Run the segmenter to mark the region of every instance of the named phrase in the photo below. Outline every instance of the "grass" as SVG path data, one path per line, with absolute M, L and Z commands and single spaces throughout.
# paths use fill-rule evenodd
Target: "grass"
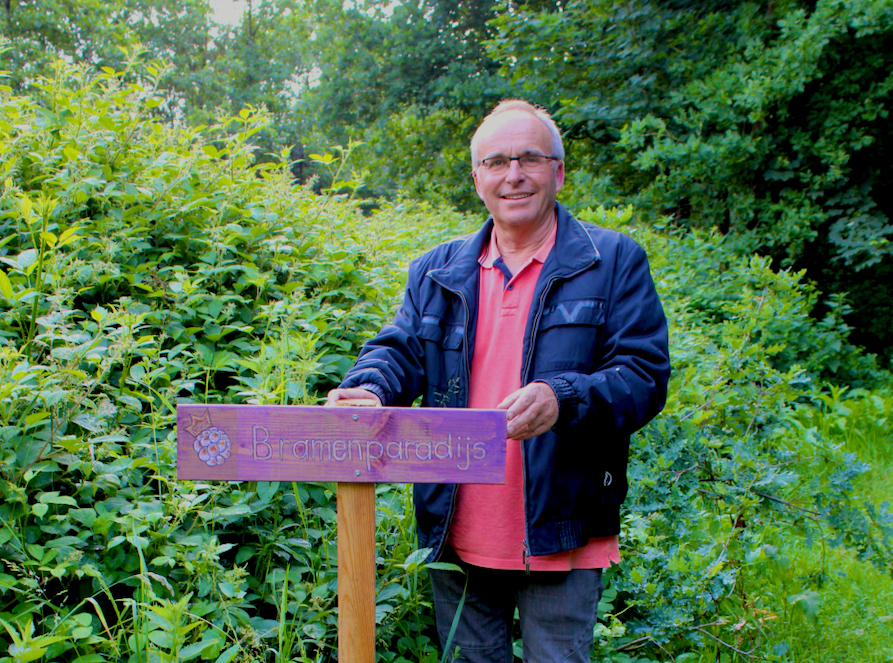
M 893 661 L 893 578 L 870 563 L 859 559 L 850 551 L 842 549 L 829 549 L 827 561 L 828 575 L 823 585 L 817 592 L 817 611 L 813 615 L 802 609 L 791 609 L 782 636 L 789 645 L 788 661 L 821 661 L 825 663 L 879 663 Z M 802 577 L 818 576 L 823 568 L 821 547 L 816 546 L 811 549 L 800 549 L 794 562 Z
M 859 491 L 865 499 L 878 506 L 886 502 L 893 505 L 893 397 L 876 394 L 867 395 L 857 391 L 854 398 L 845 399 L 841 404 L 845 417 L 837 416 L 832 417 L 835 429 L 831 435 L 841 440 L 846 448 L 871 465 L 871 471 L 860 478 L 857 485 Z
M 852 549 L 787 540 L 777 542 L 784 555 L 768 559 L 757 574 L 767 619 L 763 626 L 771 642 L 777 647 L 778 660 L 793 663 L 820 661 L 824 663 L 893 663 L 893 570 L 858 556 Z M 818 433 L 870 465 L 870 469 L 854 483 L 858 502 L 869 502 L 878 510 L 885 504 L 893 505 L 893 395 L 832 388 L 831 392 L 821 398 L 821 406 L 803 412 Z M 737 663 L 754 659 L 718 647 L 698 654 L 697 663 Z
M 828 578 L 819 594 L 818 611 L 812 618 L 804 614 L 791 620 L 787 637 L 794 661 L 893 662 L 893 569 L 882 570 L 869 561 L 860 559 L 851 551 L 831 548 L 828 552 Z M 841 444 L 843 449 L 856 454 L 858 458 L 870 464 L 871 469 L 860 477 L 856 484 L 858 496 L 878 508 L 885 504 L 893 505 L 893 397 L 882 393 L 851 392 L 844 400 L 842 391 L 828 395 L 819 423 L 824 433 Z M 799 551 L 796 564 L 804 576 L 819 573 L 822 567 L 821 550 L 817 548 Z

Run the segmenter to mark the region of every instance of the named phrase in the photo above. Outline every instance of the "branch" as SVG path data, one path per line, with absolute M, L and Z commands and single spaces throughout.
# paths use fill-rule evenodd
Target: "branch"
M 820 514 L 803 507 L 798 506 L 792 503 L 765 493 L 759 491 L 753 490 L 753 493 L 766 499 L 780 503 L 796 510 L 804 512 L 816 517 Z
M 755 649 L 748 652 L 743 651 L 724 641 L 703 628 L 699 626 L 695 626 L 694 629 L 712 638 L 724 646 L 732 650 L 740 655 L 749 659 L 766 660 L 770 660 L 764 657 L 754 655 L 753 652 Z

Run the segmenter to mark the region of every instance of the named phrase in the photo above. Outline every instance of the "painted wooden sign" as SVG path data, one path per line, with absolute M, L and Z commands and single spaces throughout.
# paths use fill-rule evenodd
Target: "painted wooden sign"
M 438 408 L 328 408 L 315 406 L 208 405 L 180 404 L 177 408 L 177 478 L 192 480 L 310 481 L 437 483 L 504 483 L 506 422 L 505 411 Z

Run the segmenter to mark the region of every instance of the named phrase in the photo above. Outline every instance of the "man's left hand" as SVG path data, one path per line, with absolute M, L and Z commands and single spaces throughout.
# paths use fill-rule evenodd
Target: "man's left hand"
M 543 433 L 549 430 L 556 424 L 559 414 L 559 406 L 557 398 L 550 385 L 540 382 L 533 382 L 511 394 L 498 405 L 496 409 L 507 409 L 507 436 L 518 441 L 524 440 Z

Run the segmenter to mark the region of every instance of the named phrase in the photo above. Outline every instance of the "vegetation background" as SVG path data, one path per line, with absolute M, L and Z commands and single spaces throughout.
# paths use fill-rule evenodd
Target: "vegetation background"
M 667 410 L 634 439 L 620 566 L 609 570 L 593 661 L 893 661 L 893 548 L 890 347 L 893 326 L 890 167 L 893 5 L 889 0 L 533 2 L 417 0 L 402 3 L 240 0 L 241 22 L 218 25 L 206 0 L 8 0 L 0 15 L 0 436 L 0 662 L 336 661 L 335 487 L 325 484 L 176 482 L 174 411 L 177 402 L 313 403 L 339 380 L 365 340 L 393 315 L 408 260 L 438 242 L 473 229 L 484 218 L 470 184 L 467 142 L 480 117 L 500 98 L 520 95 L 549 107 L 565 132 L 570 178 L 561 199 L 578 217 L 628 232 L 645 246 L 670 321 L 674 376 Z M 378 492 L 378 659 L 387 662 L 438 661 L 429 592 L 415 541 L 408 487 L 382 484 Z

